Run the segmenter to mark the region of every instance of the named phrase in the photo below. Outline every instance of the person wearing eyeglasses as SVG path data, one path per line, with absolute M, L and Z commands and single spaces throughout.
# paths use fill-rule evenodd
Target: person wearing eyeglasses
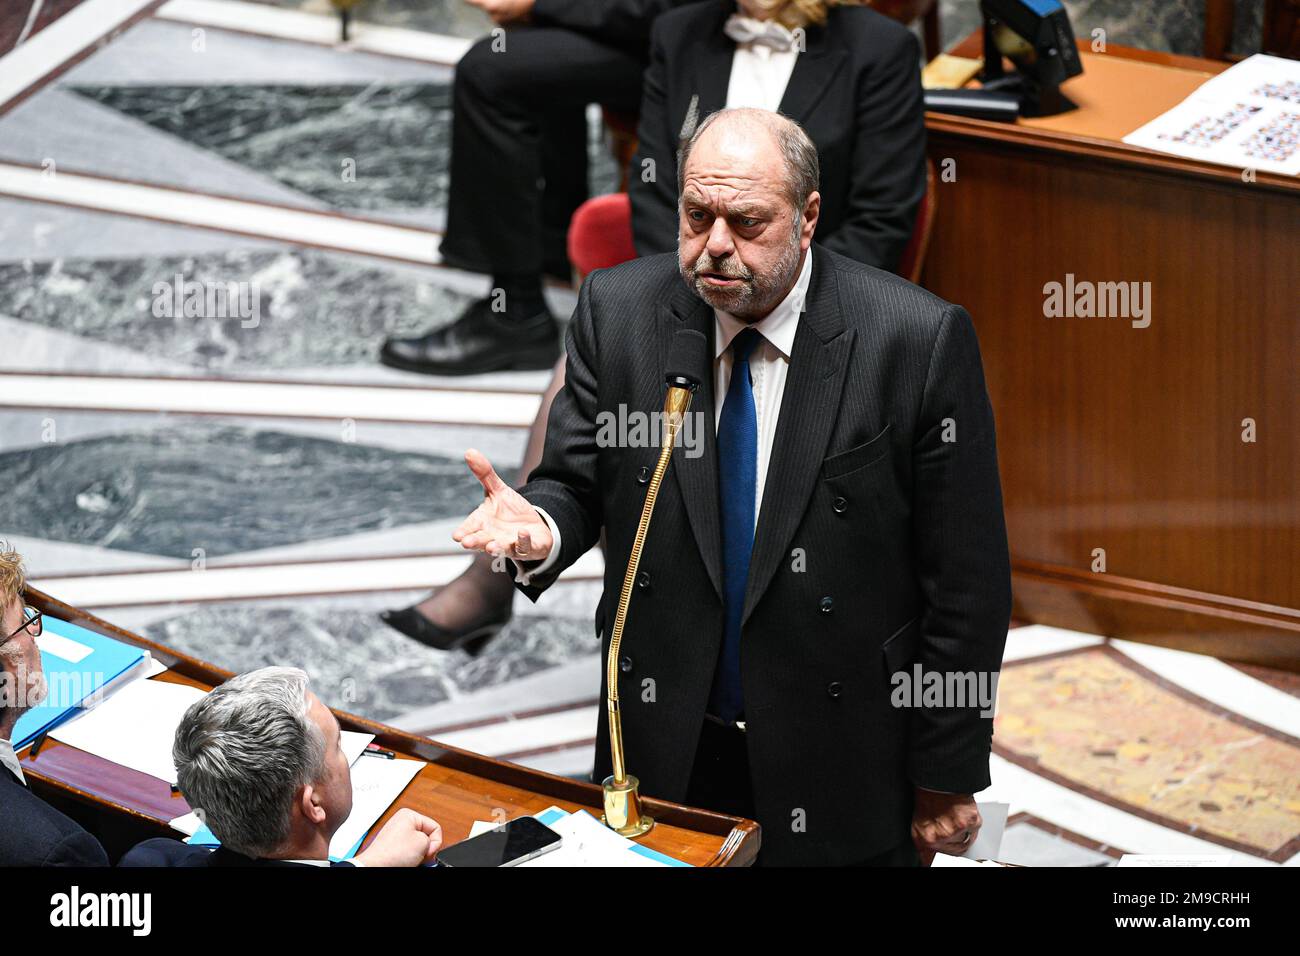
M 63 867 L 108 866 L 108 857 L 97 839 L 74 821 L 32 793 L 10 740 L 19 717 L 44 699 L 46 688 L 37 640 L 43 631 L 40 612 L 22 603 L 25 577 L 20 556 L 0 541 L 0 682 L 0 806 L 0 867 L 59 866 Z

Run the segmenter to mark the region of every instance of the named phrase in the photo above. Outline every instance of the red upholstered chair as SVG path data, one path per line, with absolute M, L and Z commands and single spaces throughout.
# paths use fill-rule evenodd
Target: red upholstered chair
M 568 256 L 573 265 L 578 283 L 594 269 L 610 267 L 637 257 L 632 239 L 630 202 L 627 193 L 613 193 L 589 199 L 576 210 L 570 224 L 567 237 Z M 914 229 L 900 261 L 897 273 L 912 282 L 919 282 L 936 210 L 935 169 L 932 161 L 927 160 L 927 188 L 919 209 Z
M 626 191 L 594 197 L 585 202 L 574 212 L 567 234 L 567 252 L 578 282 L 595 269 L 610 267 L 637 257 L 632 236 L 630 199 Z

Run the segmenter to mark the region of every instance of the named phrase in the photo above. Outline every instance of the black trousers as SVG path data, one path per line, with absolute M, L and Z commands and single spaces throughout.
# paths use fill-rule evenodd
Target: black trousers
M 745 732 L 733 727 L 725 726 L 707 718 L 704 722 L 684 804 L 751 819 L 756 819 Z M 856 862 L 853 866 L 920 866 L 919 855 L 912 840 L 908 838 L 884 853 Z M 755 865 L 765 864 L 761 848 Z
M 453 96 L 453 126 L 447 228 L 441 247 L 442 258 L 452 266 L 492 273 L 539 274 L 545 271 L 568 273 L 565 237 L 572 213 L 587 197 L 587 103 L 597 103 L 623 112 L 639 110 L 644 59 L 634 54 L 566 29 L 522 27 L 504 31 L 504 49 L 493 51 L 494 38 L 479 40 L 456 66 Z

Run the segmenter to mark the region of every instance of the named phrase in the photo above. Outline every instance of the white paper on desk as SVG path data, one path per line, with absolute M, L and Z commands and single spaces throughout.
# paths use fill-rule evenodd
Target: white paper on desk
M 418 760 L 388 759 L 377 757 L 363 757 L 355 762 L 351 770 L 353 797 L 352 812 L 332 838 L 328 851 L 331 857 L 346 858 L 356 844 L 397 799 L 426 763 Z
M 168 666 L 156 659 L 147 651 L 144 651 L 149 660 L 141 676 L 145 679 L 151 678 L 169 670 Z
M 1203 161 L 1288 175 L 1300 175 L 1300 62 L 1261 54 L 1250 57 L 1203 84 L 1181 103 L 1123 138 L 1124 143 Z
M 169 826 L 173 829 L 185 834 L 188 838 L 194 836 L 202 824 L 195 812 L 192 811 L 184 815 L 169 821 Z
M 49 735 L 63 743 L 170 783 L 175 782 L 176 772 L 172 757 L 173 740 L 176 728 L 188 707 L 204 696 L 204 691 L 193 686 L 150 680 L 136 680 L 115 690 L 97 706 L 51 731 Z
M 970 847 L 960 856 L 974 860 L 996 860 L 1000 854 L 1002 841 L 1009 809 L 1009 803 L 991 803 L 976 803 L 982 820 L 980 831 Z
M 366 748 L 374 739 L 374 735 L 357 732 L 341 730 L 341 747 L 347 757 L 349 765 L 354 765 Z

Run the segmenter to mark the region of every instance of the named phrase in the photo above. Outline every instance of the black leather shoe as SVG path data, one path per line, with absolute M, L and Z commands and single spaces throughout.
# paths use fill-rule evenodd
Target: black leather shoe
M 457 631 L 447 630 L 437 625 L 417 610 L 415 606 L 395 611 L 385 611 L 380 614 L 380 619 L 389 626 L 409 637 L 427 646 L 446 651 L 463 650 L 475 658 L 483 649 L 508 623 L 513 615 L 508 601 L 504 612 L 487 621 L 478 622 L 472 627 Z
M 420 337 L 387 339 L 382 348 L 379 360 L 389 367 L 426 374 L 449 375 L 464 375 L 507 370 L 538 370 L 552 368 L 560 354 L 559 324 L 548 311 L 525 321 L 511 320 L 492 310 L 490 301 L 485 299 L 474 303 L 453 323 Z

